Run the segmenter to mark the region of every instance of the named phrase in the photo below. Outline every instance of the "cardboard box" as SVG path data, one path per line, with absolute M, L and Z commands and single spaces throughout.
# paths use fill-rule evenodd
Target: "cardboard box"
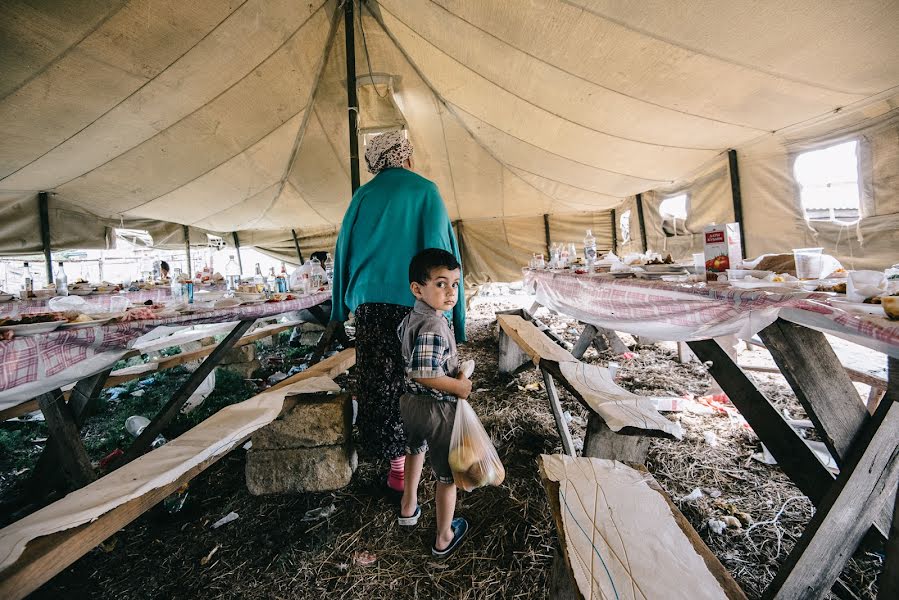
M 729 224 L 711 225 L 704 227 L 704 250 L 706 271 L 710 280 L 716 280 L 719 273 L 724 273 L 728 269 L 738 269 L 742 267 L 742 247 L 739 227 L 739 223 L 727 223 Z

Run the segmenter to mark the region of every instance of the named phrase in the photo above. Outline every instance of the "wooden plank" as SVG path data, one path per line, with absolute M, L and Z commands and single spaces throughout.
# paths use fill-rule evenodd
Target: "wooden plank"
M 563 450 L 566 454 L 573 457 L 577 456 L 568 426 L 565 420 L 557 390 L 552 377 L 548 371 L 541 369 L 542 374 L 550 404 L 551 409 L 558 433 L 559 433 Z
M 506 332 L 502 327 L 499 327 L 498 336 L 499 341 L 498 360 L 498 371 L 501 373 L 515 373 L 521 366 L 531 362 L 530 358 L 520 347 Z
M 505 315 L 499 314 L 496 319 L 503 329 L 531 358 L 535 365 L 539 365 L 540 359 L 548 359 L 558 361 L 572 361 L 577 360 L 568 351 L 556 344 L 545 335 L 532 323 L 527 321 L 520 316 L 514 315 Z
M 153 441 L 179 412 L 182 407 L 199 386 L 219 363 L 223 357 L 255 322 L 255 318 L 240 321 L 235 327 L 190 376 L 169 401 L 154 417 L 120 459 L 114 463 L 113 469 L 119 468 L 145 453 L 150 447 Z
M 48 428 L 48 448 L 52 445 L 55 449 L 53 454 L 57 459 L 67 486 L 71 489 L 77 489 L 96 479 L 96 475 L 81 441 L 80 434 L 70 407 L 65 402 L 60 389 L 38 396 L 38 403 L 43 414 Z
M 0 410 L 0 422 L 34 412 L 40 409 L 37 399 L 31 399 L 16 405 Z
M 776 599 L 810 599 L 823 597 L 837 579 L 884 505 L 888 503 L 892 514 L 899 478 L 899 404 L 896 400 L 883 403 L 876 413 L 865 426 L 856 445 L 847 457 L 844 467 L 835 483 L 818 504 L 814 515 L 770 586 L 765 595 Z
M 885 550 L 886 556 L 882 573 L 878 580 L 878 600 L 894 600 L 899 597 L 899 491 L 894 502 L 893 518 Z
M 85 421 L 96 409 L 100 394 L 109 375 L 112 369 L 110 368 L 99 373 L 81 380 L 77 383 L 69 395 L 68 402 L 74 416 L 76 426 L 80 429 L 83 425 Z
M 644 435 L 624 435 L 611 431 L 602 419 L 595 413 L 590 413 L 584 444 L 583 456 L 588 457 L 609 459 L 636 464 L 645 464 L 651 437 Z
M 759 333 L 773 358 L 816 428 L 824 443 L 840 466 L 849 452 L 854 440 L 869 417 L 850 378 L 846 374 L 838 358 L 824 335 L 818 331 L 779 319 Z
M 32 540 L 16 562 L 0 574 L 0 598 L 18 600 L 28 595 L 85 554 L 181 487 L 228 453 L 227 451 L 203 462 L 188 471 L 172 483 L 155 489 L 104 514 L 93 522 Z M 247 436 L 232 445 L 232 449 L 245 443 L 251 437 Z
M 783 416 L 735 363 L 717 341 L 713 340 L 687 342 L 691 349 L 703 363 L 712 362 L 708 370 L 777 461 L 779 466 L 804 494 L 817 504 L 832 484 L 833 477 L 796 432 L 786 421 Z
M 843 370 L 845 370 L 851 380 L 882 389 L 886 388 L 886 380 L 875 375 L 846 366 L 842 366 Z M 767 367 L 742 367 L 752 370 L 763 372 L 780 373 L 780 369 L 774 369 Z M 766 348 L 765 344 L 755 339 L 745 340 L 747 347 L 752 346 L 762 348 Z
M 335 355 L 328 358 L 310 367 L 304 371 L 288 378 L 269 388 L 269 390 L 274 390 L 279 389 L 300 381 L 314 377 L 324 376 L 333 378 L 345 372 L 355 365 L 356 359 L 356 352 L 355 348 L 348 348 Z
M 619 355 L 629 351 L 629 349 L 620 338 L 617 332 L 604 328 L 598 328 L 598 334 L 593 340 L 594 347 L 600 352 L 611 350 L 614 354 Z

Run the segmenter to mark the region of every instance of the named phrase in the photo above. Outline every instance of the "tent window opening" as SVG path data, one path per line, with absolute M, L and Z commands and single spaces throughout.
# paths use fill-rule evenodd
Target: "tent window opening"
M 630 220 L 632 211 L 628 210 L 622 213 L 619 219 L 619 227 L 621 238 L 623 244 L 630 242 L 631 237 Z
M 804 152 L 797 157 L 794 164 L 794 176 L 800 187 L 800 200 L 806 219 L 822 221 L 842 221 L 853 222 L 860 218 L 860 198 L 858 152 L 858 139 L 819 150 Z
M 681 234 L 686 233 L 687 203 L 687 194 L 680 194 L 678 195 L 669 197 L 662 200 L 659 206 L 659 210 L 662 220 L 662 228 L 666 236 L 671 237 Z

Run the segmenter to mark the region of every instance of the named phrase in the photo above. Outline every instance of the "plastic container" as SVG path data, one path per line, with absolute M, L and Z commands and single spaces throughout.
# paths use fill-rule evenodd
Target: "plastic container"
M 821 277 L 823 248 L 802 248 L 793 250 L 796 269 L 796 277 L 799 279 L 817 279 Z

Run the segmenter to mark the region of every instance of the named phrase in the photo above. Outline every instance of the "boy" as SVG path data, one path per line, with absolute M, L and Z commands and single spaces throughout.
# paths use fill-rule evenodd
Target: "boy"
M 409 265 L 410 288 L 416 300 L 413 310 L 401 323 L 398 329 L 406 372 L 406 393 L 400 398 L 400 410 L 407 436 L 404 491 L 398 518 L 399 525 L 410 526 L 417 524 L 421 511 L 417 501 L 417 491 L 426 451 L 430 450 L 431 464 L 437 479 L 436 502 L 437 533 L 432 555 L 445 558 L 456 549 L 468 530 L 468 522 L 463 518 L 453 518 L 456 498 L 456 490 L 448 460 L 450 440 L 454 421 L 457 398 L 468 398 L 473 384 L 460 370 L 454 335 L 445 315 L 459 300 L 460 265 L 452 254 L 442 249 L 428 248 L 417 254 Z

